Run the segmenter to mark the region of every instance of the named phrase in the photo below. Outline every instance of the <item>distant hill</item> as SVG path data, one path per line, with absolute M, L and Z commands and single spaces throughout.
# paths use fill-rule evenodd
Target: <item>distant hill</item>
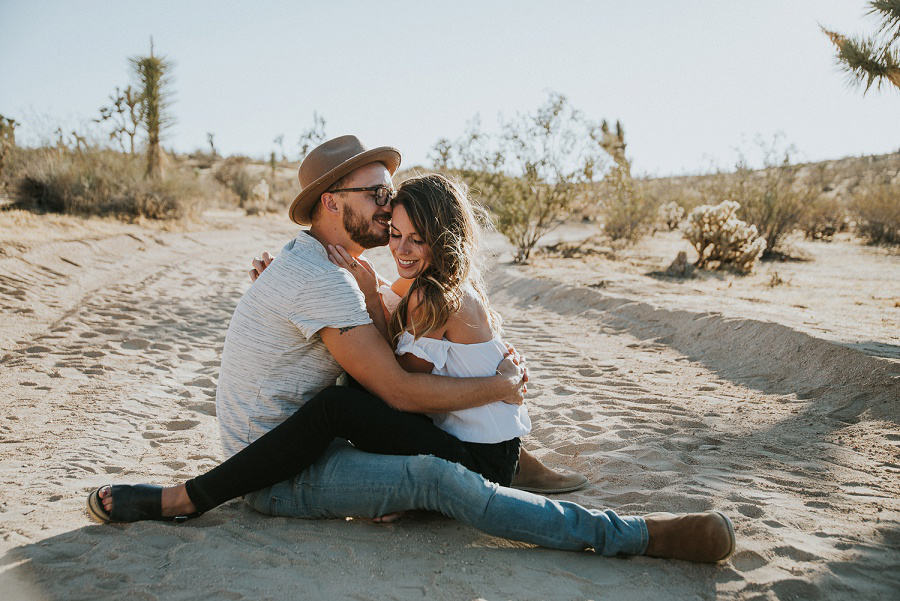
M 799 169 L 797 181 L 807 185 L 820 187 L 823 198 L 833 198 L 843 206 L 847 206 L 859 187 L 876 181 L 900 183 L 900 152 L 890 154 L 845 158 L 793 165 Z M 716 204 L 722 200 L 723 190 L 734 176 L 734 172 L 719 172 L 709 174 L 646 178 L 641 180 L 645 190 L 660 202 L 675 201 L 688 208 L 701 204 Z M 762 169 L 752 172 L 758 176 L 763 175 L 766 170 Z

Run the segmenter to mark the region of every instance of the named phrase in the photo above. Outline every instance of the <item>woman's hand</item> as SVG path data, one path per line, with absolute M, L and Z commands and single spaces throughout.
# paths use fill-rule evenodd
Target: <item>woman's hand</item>
M 341 245 L 328 245 L 328 256 L 330 261 L 336 265 L 345 269 L 353 275 L 362 291 L 368 300 L 376 298 L 378 294 L 377 290 L 379 283 L 375 270 L 365 259 L 352 257 Z
M 497 368 L 497 374 L 508 379 L 510 386 L 510 394 L 508 398 L 501 399 L 504 403 L 520 405 L 524 402 L 524 396 L 527 390 L 528 375 L 524 360 L 511 346 L 507 348 L 511 353 L 506 355 Z

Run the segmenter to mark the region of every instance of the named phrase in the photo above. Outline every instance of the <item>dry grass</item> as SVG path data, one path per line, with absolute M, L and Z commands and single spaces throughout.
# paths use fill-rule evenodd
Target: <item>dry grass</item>
M 860 235 L 872 244 L 900 244 L 900 181 L 882 182 L 870 186 L 860 192 L 853 200 L 851 209 L 857 219 L 857 229 Z
M 116 151 L 91 149 L 74 151 L 51 148 L 18 150 L 12 192 L 16 207 L 35 211 L 87 216 L 111 216 L 126 220 L 143 218 L 156 219 L 178 219 L 193 216 L 198 210 L 204 193 L 195 174 L 172 168 L 166 177 L 157 181 L 145 177 L 145 166 L 142 160 Z

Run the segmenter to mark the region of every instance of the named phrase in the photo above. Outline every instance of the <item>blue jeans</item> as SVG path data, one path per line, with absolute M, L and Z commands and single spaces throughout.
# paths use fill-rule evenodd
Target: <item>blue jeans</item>
M 590 548 L 605 556 L 644 554 L 648 540 L 646 524 L 641 517 L 621 517 L 611 510 L 586 509 L 572 502 L 560 502 L 495 484 L 457 464 L 430 456 L 392 456 L 369 454 L 357 450 L 344 441 L 338 440 L 309 468 L 300 475 L 246 496 L 245 500 L 256 511 L 275 516 L 313 519 L 352 517 L 378 517 L 392 512 L 415 509 L 437 511 L 491 535 L 563 550 L 582 550 Z

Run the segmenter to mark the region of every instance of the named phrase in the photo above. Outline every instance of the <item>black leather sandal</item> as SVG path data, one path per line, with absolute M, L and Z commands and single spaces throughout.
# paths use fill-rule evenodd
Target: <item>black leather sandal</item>
M 172 516 L 162 516 L 161 499 L 163 487 L 154 485 L 141 484 L 137 485 L 110 485 L 113 501 L 113 508 L 111 512 L 107 512 L 103 506 L 99 493 L 103 486 L 95 490 L 87 497 L 87 510 L 90 516 L 101 523 L 128 523 L 147 520 L 164 521 L 179 523 L 199 516 L 202 512 L 196 512 L 188 515 Z

